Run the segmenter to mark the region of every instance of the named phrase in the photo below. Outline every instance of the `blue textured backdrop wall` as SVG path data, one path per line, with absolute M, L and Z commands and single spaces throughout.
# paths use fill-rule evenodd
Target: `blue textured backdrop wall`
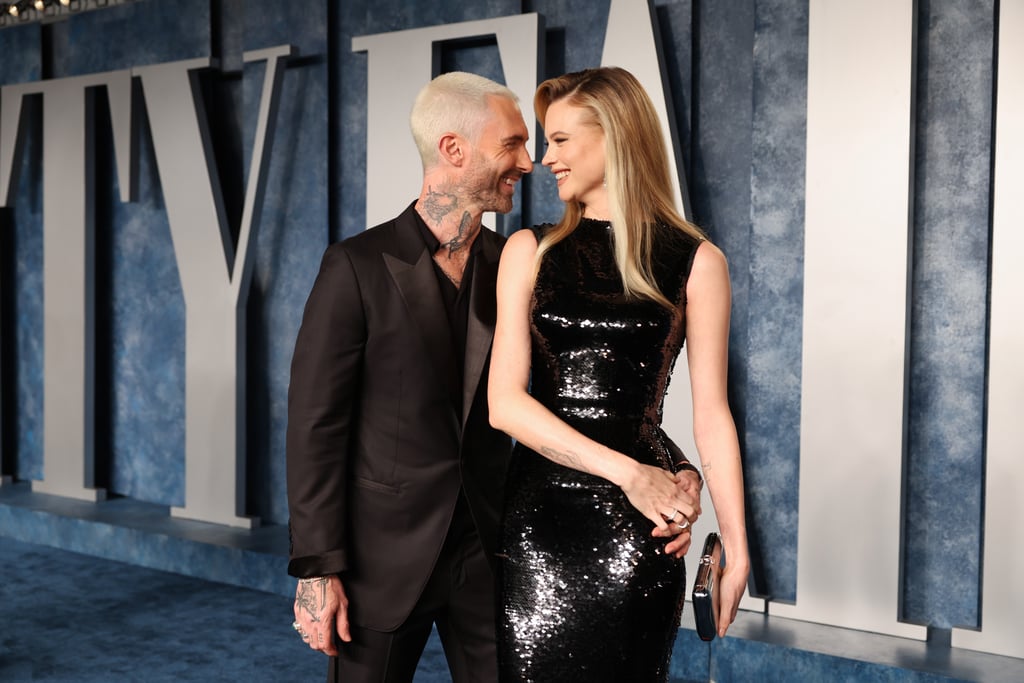
M 42 477 L 42 377 L 43 359 L 42 332 L 42 176 L 41 162 L 42 126 L 39 98 L 33 98 L 24 104 L 28 116 L 24 117 L 22 160 L 15 160 L 17 181 L 13 212 L 0 210 L 3 251 L 0 310 L 3 314 L 2 341 L 0 348 L 4 350 L 2 380 L 4 461 L 18 476 L 37 479 Z M 42 78 L 41 27 L 29 25 L 6 29 L 0 39 L 8 66 L 0 77 L 7 83 L 33 82 Z
M 754 18 L 751 146 L 749 263 L 747 269 L 746 345 L 733 351 L 731 365 L 746 364 L 748 393 L 743 428 L 751 505 L 756 512 L 750 523 L 752 546 L 766 561 L 758 570 L 758 581 L 769 593 L 788 600 L 795 598 L 798 507 L 793 492 L 799 470 L 800 381 L 801 355 L 805 134 L 808 17 L 806 11 L 794 11 L 792 1 L 758 2 Z
M 185 315 L 184 304 L 158 172 L 147 125 L 141 125 L 137 202 L 121 203 L 118 187 L 129 179 L 119 178 L 110 160 L 113 152 L 107 117 L 98 117 L 104 149 L 98 154 L 97 241 L 97 453 L 110 492 L 172 506 L 184 504 L 184 421 Z M 91 12 L 48 27 L 52 52 L 45 58 L 53 65 L 51 77 L 66 77 L 210 55 L 210 3 L 187 0 L 178 9 L 166 3 L 127 4 L 114 12 Z M 144 26 L 158 26 L 161 30 L 146 30 Z
M 908 431 L 904 617 L 911 621 L 942 626 L 973 624 L 977 620 L 980 530 L 982 524 L 985 379 L 993 106 L 995 2 L 923 2 L 919 5 L 917 124 L 910 343 L 910 409 Z M 954 529 L 943 518 L 957 520 Z M 963 571 L 951 571 L 957 562 Z
M 291 351 L 305 299 L 326 244 L 365 229 L 367 56 L 350 50 L 353 36 L 534 11 L 545 16 L 546 75 L 599 65 L 609 0 L 442 0 L 431 4 L 397 0 L 325 0 L 298 4 L 267 0 L 140 0 L 49 24 L 0 29 L 1 85 L 198 57 L 214 57 L 222 67 L 204 75 L 204 92 L 229 216 L 239 217 L 264 67 L 242 62 L 241 52 L 283 43 L 297 45 L 300 56 L 287 69 L 247 309 L 248 510 L 268 523 L 285 523 L 284 460 L 285 407 Z M 801 0 L 655 0 L 654 5 L 695 220 L 721 245 L 731 262 L 734 287 L 730 388 L 745 457 L 755 594 L 791 601 L 796 594 L 808 6 Z M 981 525 L 995 2 L 918 1 L 918 54 L 908 442 L 905 493 L 903 619 L 942 628 L 978 624 L 978 562 Z M 97 219 L 97 452 L 101 484 L 114 493 L 165 505 L 182 505 L 184 498 L 184 303 L 147 123 L 142 122 L 138 201 L 120 203 L 108 123 L 101 123 Z M 4 472 L 22 480 L 42 478 L 42 219 L 39 116 L 29 116 L 15 206 L 1 211 Z M 505 230 L 553 218 L 561 212 L 549 174 L 540 169 L 529 179 Z M 483 43 L 445 49 L 442 64 L 502 78 L 496 47 Z M 871 220 L 870 198 L 848 208 Z M 396 197 L 396 211 L 413 197 Z

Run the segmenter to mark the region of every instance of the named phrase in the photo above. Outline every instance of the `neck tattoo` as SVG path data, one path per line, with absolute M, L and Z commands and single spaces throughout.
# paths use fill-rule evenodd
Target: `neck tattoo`
M 458 208 L 458 196 L 452 192 L 437 191 L 431 186 L 421 204 L 425 213 L 430 217 L 435 224 L 440 224 L 446 216 Z
M 451 259 L 456 257 L 457 252 L 465 248 L 476 234 L 479 226 L 474 230 L 472 218 L 468 212 L 464 212 L 456 235 L 454 237 L 440 245 L 441 249 L 447 248 L 448 252 L 447 257 Z

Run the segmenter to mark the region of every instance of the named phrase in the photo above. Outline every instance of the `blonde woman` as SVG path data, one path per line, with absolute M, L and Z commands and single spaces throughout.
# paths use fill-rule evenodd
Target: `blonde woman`
M 508 241 L 499 266 L 497 320 L 488 392 L 491 423 L 517 440 L 506 492 L 500 575 L 499 666 L 502 681 L 665 681 L 684 598 L 685 572 L 682 561 L 663 547 L 661 538 L 688 531 L 699 512 L 700 476 L 661 430 L 663 401 L 675 361 L 686 342 L 694 409 L 694 435 L 723 538 L 728 565 L 721 581 L 720 635 L 731 625 L 749 572 L 739 446 L 726 392 L 730 287 L 725 256 L 675 210 L 668 163 L 657 115 L 636 78 L 620 68 L 597 68 L 542 82 L 533 102 L 549 146 L 542 162 L 556 177 L 565 212 L 559 223 L 517 232 Z

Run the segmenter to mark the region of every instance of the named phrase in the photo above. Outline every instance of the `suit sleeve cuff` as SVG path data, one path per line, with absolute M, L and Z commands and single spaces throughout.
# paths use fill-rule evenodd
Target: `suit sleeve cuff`
M 345 551 L 339 550 L 320 554 L 291 558 L 288 565 L 288 574 L 298 578 L 307 578 L 340 574 L 346 570 L 348 565 Z

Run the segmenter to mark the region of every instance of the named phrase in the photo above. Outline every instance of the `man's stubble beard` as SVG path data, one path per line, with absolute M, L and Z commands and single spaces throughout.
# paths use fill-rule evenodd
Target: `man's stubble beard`
M 465 187 L 470 188 L 466 195 L 472 203 L 480 207 L 482 212 L 494 212 L 506 214 L 511 211 L 513 204 L 513 196 L 504 194 L 501 189 L 503 174 L 494 174 L 491 168 L 486 168 L 472 173 L 467 179 Z

